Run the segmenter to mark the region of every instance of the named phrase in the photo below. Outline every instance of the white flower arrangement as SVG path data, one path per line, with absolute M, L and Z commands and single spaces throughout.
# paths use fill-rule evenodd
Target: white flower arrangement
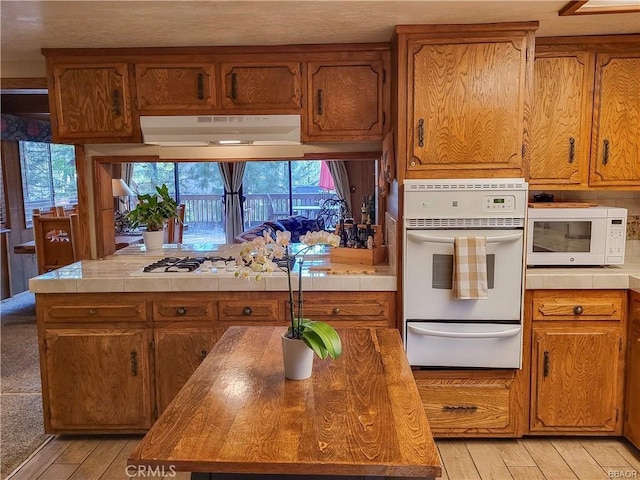
M 317 245 L 326 245 L 337 247 L 340 241 L 340 236 L 324 231 L 308 232 L 300 237 L 300 242 L 306 246 L 294 254 L 289 252 L 291 232 L 287 231 L 277 231 L 275 241 L 272 237 L 269 230 L 265 230 L 262 236 L 257 238 L 243 246 L 236 261 L 238 267 L 234 276 L 249 279 L 255 276 L 255 280 L 260 280 L 264 273 L 274 272 L 279 269 L 286 272 L 288 280 L 290 315 L 291 323 L 287 334 L 288 338 L 297 338 L 303 340 L 322 360 L 328 356 L 334 359 L 341 355 L 341 342 L 338 334 L 333 327 L 326 323 L 303 318 L 302 269 L 304 255 L 312 248 Z M 298 300 L 296 313 L 291 278 L 291 269 L 294 259 L 298 259 L 299 277 Z M 279 266 L 275 260 L 284 260 L 284 266 Z

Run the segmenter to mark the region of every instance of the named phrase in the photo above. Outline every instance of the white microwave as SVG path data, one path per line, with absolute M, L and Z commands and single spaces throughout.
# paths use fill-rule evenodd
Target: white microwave
M 542 206 L 528 209 L 527 234 L 527 265 L 569 266 L 576 265 L 592 266 L 619 265 L 624 264 L 627 218 L 627 209 L 601 206 L 575 207 L 560 207 L 556 205 L 546 207 Z

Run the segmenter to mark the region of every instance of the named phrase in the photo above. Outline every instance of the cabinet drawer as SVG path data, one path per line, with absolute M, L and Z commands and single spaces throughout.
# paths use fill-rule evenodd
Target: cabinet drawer
M 55 305 L 51 306 L 46 310 L 45 321 L 50 323 L 73 322 L 142 322 L 146 320 L 146 310 L 145 303 L 141 301 L 128 303 L 105 305 L 96 304 L 80 305 Z
M 153 302 L 153 321 L 208 320 L 214 320 L 218 317 L 214 301 L 182 302 L 177 302 Z
M 385 317 L 386 310 L 385 305 L 374 300 L 355 303 L 347 301 L 342 301 L 331 303 L 315 301 L 304 301 L 304 312 L 305 316 L 315 319 L 331 319 L 335 320 L 346 319 L 361 319 Z
M 429 423 L 433 431 L 451 433 L 477 429 L 483 430 L 492 429 L 504 431 L 509 430 L 511 413 L 510 408 L 510 384 L 507 380 L 501 381 L 491 381 L 487 383 L 465 383 L 424 380 L 416 379 L 417 385 Z
M 608 295 L 596 294 L 598 292 L 591 292 L 575 295 L 557 292 L 535 292 L 533 302 L 533 320 L 606 320 L 619 321 L 624 317 L 624 301 L 621 295 L 613 294 Z
M 218 304 L 219 306 L 219 321 L 243 321 L 251 322 L 256 321 L 274 323 L 283 323 L 285 319 L 280 310 L 280 302 L 277 300 L 220 300 Z

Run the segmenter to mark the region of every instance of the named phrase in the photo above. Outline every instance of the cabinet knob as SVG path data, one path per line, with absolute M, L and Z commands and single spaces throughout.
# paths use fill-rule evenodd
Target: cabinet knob
M 176 310 L 177 315 L 182 316 L 186 315 L 187 311 L 186 307 L 178 307 Z
M 581 315 L 583 312 L 584 311 L 582 306 L 580 305 L 576 305 L 578 306 L 574 306 L 573 311 L 574 315 Z
M 97 314 L 97 311 L 94 309 L 90 309 L 89 311 L 89 315 L 93 316 Z
M 573 163 L 575 158 L 575 140 L 573 137 L 569 137 L 569 163 Z
M 243 315 L 248 316 L 252 315 L 253 311 L 251 307 L 248 306 L 243 308 L 242 313 Z
M 333 314 L 336 315 L 338 315 L 340 312 L 340 308 L 336 307 L 333 310 Z
M 474 405 L 472 406 L 466 406 L 450 405 L 446 405 L 442 407 L 442 411 L 447 412 L 474 412 L 478 410 L 478 407 Z

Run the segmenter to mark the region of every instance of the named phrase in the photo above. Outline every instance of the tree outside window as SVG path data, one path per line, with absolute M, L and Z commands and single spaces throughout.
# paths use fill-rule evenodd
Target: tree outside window
M 21 141 L 19 144 L 26 228 L 32 225 L 32 211 L 36 208 L 42 209 L 58 205 L 68 205 L 77 204 L 77 184 L 75 158 L 75 149 L 73 145 L 68 145 Z

